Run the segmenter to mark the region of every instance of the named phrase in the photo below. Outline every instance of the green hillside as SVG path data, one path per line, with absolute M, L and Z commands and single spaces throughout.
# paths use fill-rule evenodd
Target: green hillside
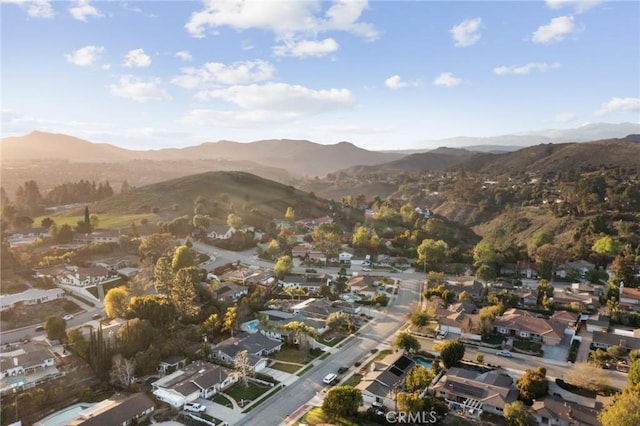
M 215 171 L 178 178 L 137 188 L 123 194 L 119 194 L 92 206 L 91 211 L 100 214 L 138 214 L 155 212 L 166 218 L 192 213 L 195 199 L 202 196 L 208 205 L 219 211 L 221 217 L 225 217 L 228 211 L 258 211 L 269 217 L 282 217 L 289 206 L 294 207 L 297 217 L 325 215 L 326 203 L 312 195 L 288 186 L 244 172 Z

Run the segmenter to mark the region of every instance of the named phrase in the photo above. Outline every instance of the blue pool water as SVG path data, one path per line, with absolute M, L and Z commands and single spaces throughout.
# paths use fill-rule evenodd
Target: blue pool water
M 422 357 L 416 356 L 415 358 L 414 356 L 414 361 L 418 364 L 428 369 L 430 369 L 432 365 L 432 361 L 428 359 Z
M 254 320 L 247 322 L 245 325 L 246 328 L 249 333 L 256 333 L 258 330 L 259 320 Z

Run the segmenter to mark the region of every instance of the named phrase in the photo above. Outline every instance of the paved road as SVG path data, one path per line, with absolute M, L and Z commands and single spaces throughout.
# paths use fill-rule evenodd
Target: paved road
M 354 362 L 361 360 L 371 353 L 372 349 L 379 348 L 382 343 L 389 343 L 391 338 L 401 326 L 405 324 L 410 305 L 418 300 L 419 296 L 418 292 L 420 285 L 417 280 L 402 281 L 397 297 L 387 309 L 387 314 L 363 327 L 358 335 L 347 342 L 343 343 L 340 351 L 330 356 L 302 376 L 299 380 L 275 394 L 268 402 L 254 409 L 241 420 L 237 425 L 279 425 L 292 413 L 311 399 L 326 386 L 321 381 L 327 374 L 336 372 L 341 365 L 353 366 Z

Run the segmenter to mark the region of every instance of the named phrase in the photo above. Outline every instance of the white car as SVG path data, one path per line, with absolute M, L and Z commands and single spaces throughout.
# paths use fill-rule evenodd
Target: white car
M 506 350 L 502 350 L 497 352 L 496 353 L 497 356 L 508 357 L 512 357 L 512 353 Z
M 74 318 L 74 315 L 70 314 L 68 314 L 63 317 L 63 319 L 66 321 L 68 321 Z
M 367 267 L 363 267 L 361 270 L 365 272 L 371 272 L 372 270 L 372 269 Z
M 184 407 L 184 410 L 194 412 L 202 412 L 206 411 L 206 407 L 203 405 L 198 403 L 192 402 L 187 402 Z
M 331 373 L 329 374 L 323 378 L 323 382 L 326 384 L 333 384 L 335 380 L 336 380 L 338 376 L 334 373 Z

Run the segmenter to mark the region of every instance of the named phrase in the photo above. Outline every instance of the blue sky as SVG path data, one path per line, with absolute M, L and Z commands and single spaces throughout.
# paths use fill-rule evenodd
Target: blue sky
M 19 135 L 38 129 L 136 149 L 158 148 L 221 140 L 248 141 L 275 138 L 307 139 L 321 144 L 348 141 L 367 149 L 426 148 L 424 141 L 457 136 L 489 136 L 552 128 L 572 128 L 588 122 L 640 122 L 640 2 L 634 1 L 443 1 L 229 1 L 94 1 L 0 0 L 2 32 L 2 136 Z

